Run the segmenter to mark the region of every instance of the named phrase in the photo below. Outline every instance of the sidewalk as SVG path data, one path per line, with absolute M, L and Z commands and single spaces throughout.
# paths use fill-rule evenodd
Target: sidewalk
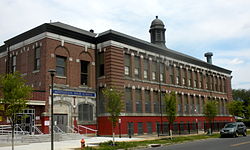
M 51 142 L 45 142 L 41 143 L 33 143 L 25 145 L 15 145 L 15 150 L 50 150 L 51 148 Z M 80 148 L 80 141 L 81 139 L 77 140 L 72 140 L 66 141 L 54 142 L 54 150 L 72 150 L 76 148 Z M 112 137 L 88 137 L 85 139 L 86 145 L 87 146 L 96 146 L 98 143 L 105 142 L 112 140 Z M 143 140 L 146 138 L 121 138 L 117 137 L 116 136 L 115 141 L 132 141 L 139 140 Z M 0 143 L 0 150 L 11 150 L 11 145 L 4 145 Z

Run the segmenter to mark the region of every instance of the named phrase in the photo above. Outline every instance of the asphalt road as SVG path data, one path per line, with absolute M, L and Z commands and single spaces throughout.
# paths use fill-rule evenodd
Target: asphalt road
M 250 150 L 250 135 L 246 136 L 248 137 L 239 136 L 238 138 L 219 138 L 202 140 L 184 143 L 178 144 L 163 147 L 149 148 L 144 150 Z

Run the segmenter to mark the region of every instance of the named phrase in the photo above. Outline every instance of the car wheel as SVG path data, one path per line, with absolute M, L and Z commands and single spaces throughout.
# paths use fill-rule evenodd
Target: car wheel
M 247 136 L 247 132 L 245 130 L 243 133 L 243 136 Z

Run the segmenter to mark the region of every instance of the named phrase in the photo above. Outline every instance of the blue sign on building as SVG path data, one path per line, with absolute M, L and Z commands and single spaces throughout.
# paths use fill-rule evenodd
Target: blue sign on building
M 53 90 L 53 93 L 56 94 L 72 95 L 81 96 L 96 97 L 96 93 L 84 92 L 69 91 L 57 90 Z

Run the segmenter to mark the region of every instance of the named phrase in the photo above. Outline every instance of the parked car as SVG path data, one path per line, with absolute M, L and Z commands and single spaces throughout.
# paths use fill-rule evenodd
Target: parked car
M 220 132 L 221 137 L 228 135 L 230 136 L 237 137 L 240 135 L 247 136 L 247 129 L 244 123 L 242 122 L 234 122 L 232 123 L 228 123 L 224 126 L 225 127 L 221 129 Z

